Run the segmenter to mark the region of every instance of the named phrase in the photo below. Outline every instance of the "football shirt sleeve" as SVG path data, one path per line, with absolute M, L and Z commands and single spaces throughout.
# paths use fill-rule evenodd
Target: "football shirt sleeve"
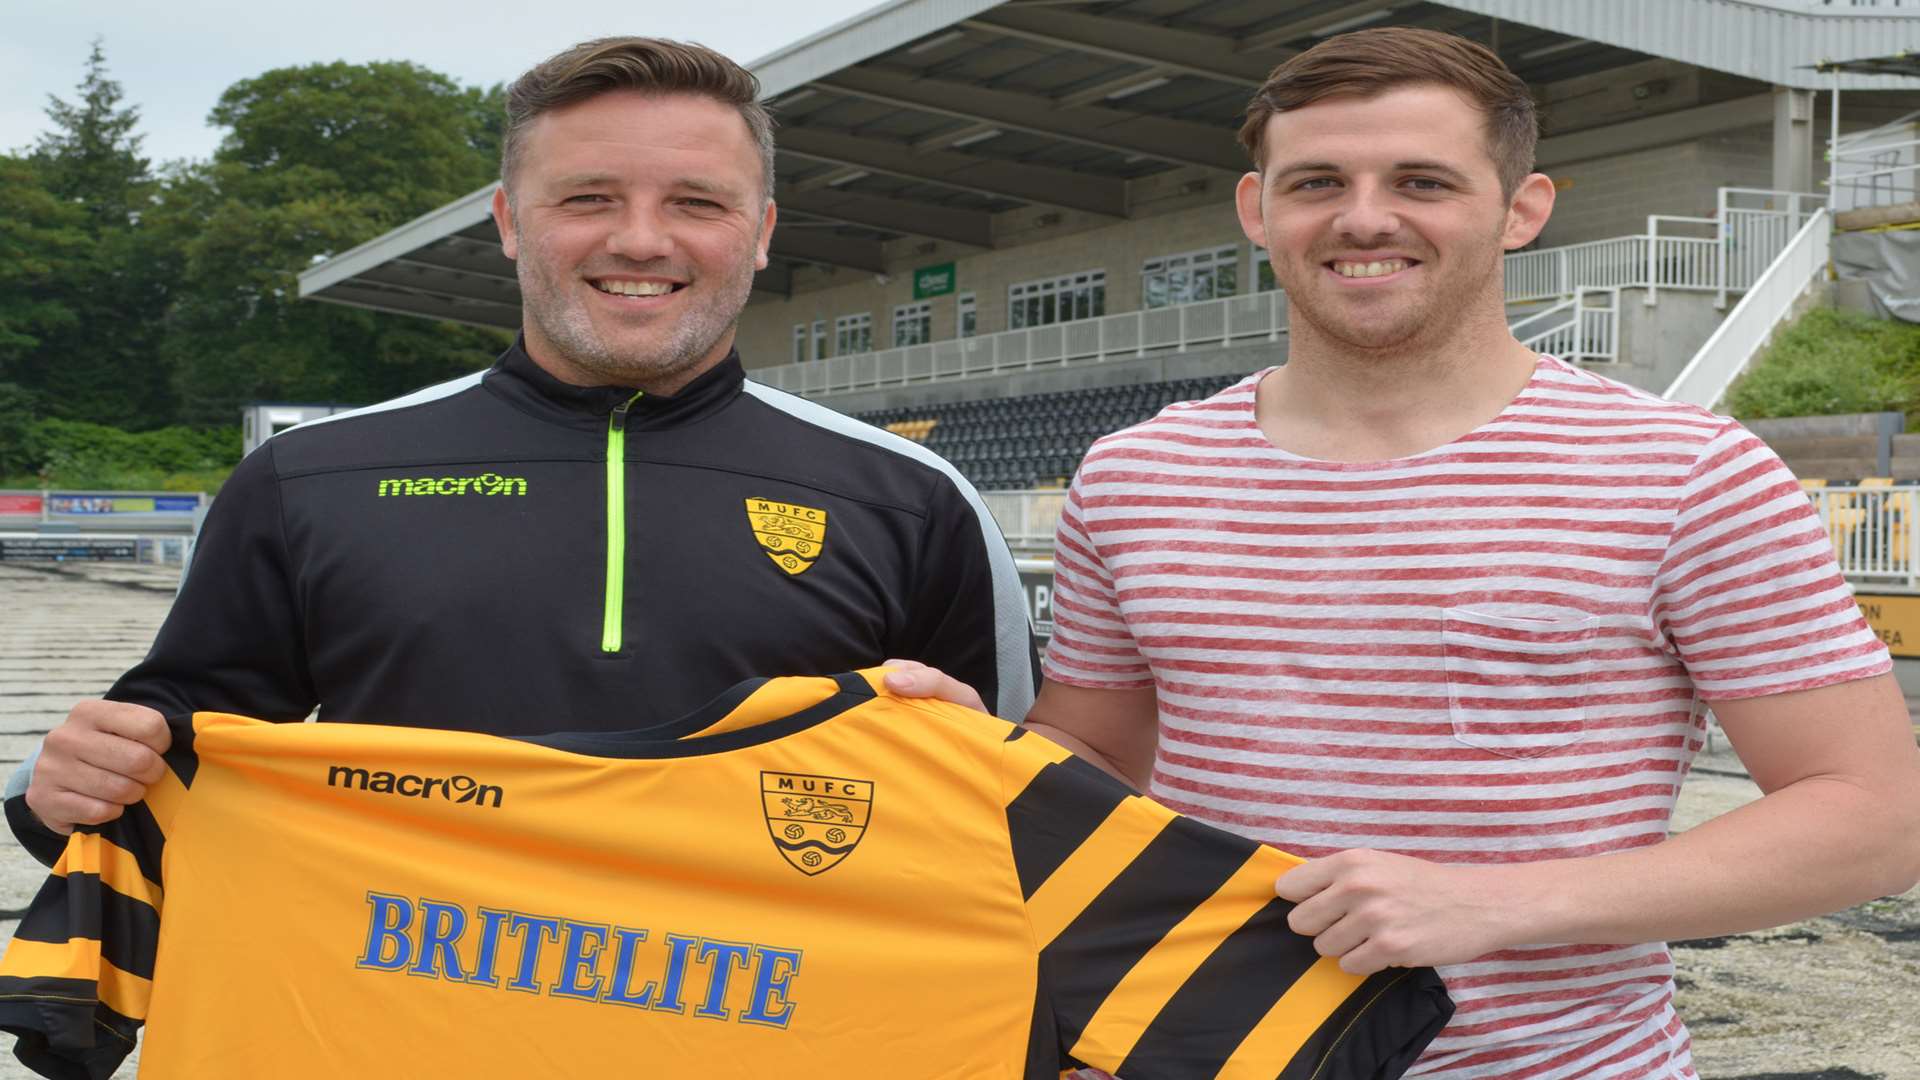
M 1366 977 L 1347 974 L 1285 923 L 1292 904 L 1275 896 L 1274 881 L 1301 860 L 1169 811 L 1039 736 L 1015 734 L 1008 747 L 1009 790 L 1017 791 L 1006 806 L 1014 862 L 1039 957 L 1040 987 L 1034 1039 L 1053 1038 L 1058 1063 L 1094 1066 L 1130 1080 L 1358 1077 L 1386 1080 L 1401 1075 L 1450 1018 L 1453 1005 L 1432 969 L 1391 969 Z
M 184 798 L 194 767 L 192 720 L 169 720 L 174 744 L 165 756 L 170 770 L 149 789 L 146 801 L 128 807 L 116 821 L 77 829 L 19 924 L 0 962 L 0 1028 L 18 1035 L 14 1054 L 37 1073 L 62 1080 L 96 1080 L 110 1076 L 133 1048 L 150 999 L 163 902 L 162 857 L 167 829 Z

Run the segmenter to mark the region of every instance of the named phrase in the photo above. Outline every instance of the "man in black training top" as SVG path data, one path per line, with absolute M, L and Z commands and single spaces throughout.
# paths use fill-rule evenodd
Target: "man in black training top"
M 524 334 L 488 371 L 279 435 L 240 464 L 209 516 L 188 578 L 148 657 L 99 700 L 79 703 L 8 787 L 8 821 L 28 847 L 50 862 L 60 831 L 113 818 L 163 772 L 164 714 L 208 709 L 295 722 L 319 707 L 322 719 L 511 733 L 641 728 L 673 719 L 748 676 L 847 671 L 899 656 L 927 662 L 973 685 L 999 716 L 1023 717 L 1034 689 L 1028 627 L 1014 565 L 992 520 L 963 478 L 918 446 L 744 379 L 733 336 L 774 227 L 772 126 L 752 74 L 709 49 L 629 37 L 584 43 L 535 67 L 512 86 L 495 218 L 523 288 Z

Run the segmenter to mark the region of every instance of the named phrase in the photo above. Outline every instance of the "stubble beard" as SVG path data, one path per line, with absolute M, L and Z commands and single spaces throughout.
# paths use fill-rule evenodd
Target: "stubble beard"
M 695 305 L 665 333 L 665 340 L 646 352 L 618 347 L 598 331 L 583 299 L 570 292 L 576 285 L 592 289 L 580 276 L 554 274 L 540 252 L 528 250 L 525 236 L 517 236 L 520 249 L 535 257 L 519 259 L 516 264 L 525 315 L 563 362 L 606 385 L 633 386 L 670 381 L 698 366 L 736 325 L 750 295 L 755 269 L 752 253 L 716 278 L 705 279 L 718 286 L 706 304 Z
M 1461 269 L 1481 265 L 1480 273 L 1435 275 L 1426 292 L 1391 314 L 1322 303 L 1312 289 L 1289 294 L 1290 320 L 1296 318 L 1308 325 L 1312 332 L 1346 353 L 1400 357 L 1443 345 L 1454 339 L 1469 320 L 1473 319 L 1489 294 L 1497 295 L 1502 277 L 1500 259 L 1503 253 L 1496 238 L 1485 253 L 1462 252 Z M 1438 260 L 1422 259 L 1419 269 L 1433 275 Z M 1315 259 L 1308 264 L 1308 273 L 1324 273 L 1323 260 Z

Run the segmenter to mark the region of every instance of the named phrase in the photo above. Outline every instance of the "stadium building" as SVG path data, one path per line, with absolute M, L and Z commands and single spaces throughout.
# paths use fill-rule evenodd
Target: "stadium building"
M 1492 47 L 1535 91 L 1545 119 L 1538 164 L 1560 188 L 1552 221 L 1534 246 L 1508 256 L 1505 285 L 1516 335 L 1534 346 L 1666 395 L 1712 404 L 1777 323 L 1824 283 L 1836 238 L 1831 211 L 1913 202 L 1920 83 L 1900 53 L 1920 47 L 1920 3 L 1894 0 L 894 0 L 752 63 L 778 118 L 778 226 L 737 339 L 750 376 L 920 439 L 952 460 L 985 491 L 1015 548 L 1041 553 L 1050 544 L 1057 493 L 1092 438 L 1286 357 L 1288 309 L 1260 251 L 1239 234 L 1230 193 L 1247 164 L 1234 138 L 1246 102 L 1273 66 L 1329 35 L 1366 26 L 1413 25 L 1461 34 Z M 316 300 L 502 328 L 520 325 L 518 286 L 489 215 L 491 185 L 303 273 L 301 295 Z M 1827 207 L 1835 120 L 1845 140 L 1835 206 Z M 1853 240 L 1884 245 L 1899 210 Z

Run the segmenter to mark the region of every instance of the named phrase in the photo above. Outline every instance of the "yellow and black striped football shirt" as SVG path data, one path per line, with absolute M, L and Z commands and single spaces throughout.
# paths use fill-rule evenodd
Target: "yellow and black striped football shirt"
M 114 824 L 75 835 L 0 962 L 0 1026 L 21 1035 L 16 1053 L 47 1076 L 105 1077 L 146 1023 L 141 1075 L 153 1078 L 728 1076 L 839 1080 L 879 1077 L 1033 1080 L 1085 1063 L 1130 1079 L 1398 1077 L 1450 1015 L 1451 1003 L 1429 969 L 1350 977 L 1289 930 L 1272 882 L 1297 860 L 1178 815 L 1138 796 L 1049 741 L 968 709 L 886 695 L 875 673 L 746 682 L 692 717 L 651 731 L 526 739 L 353 724 L 276 725 L 209 712 L 174 721 L 169 775 Z

